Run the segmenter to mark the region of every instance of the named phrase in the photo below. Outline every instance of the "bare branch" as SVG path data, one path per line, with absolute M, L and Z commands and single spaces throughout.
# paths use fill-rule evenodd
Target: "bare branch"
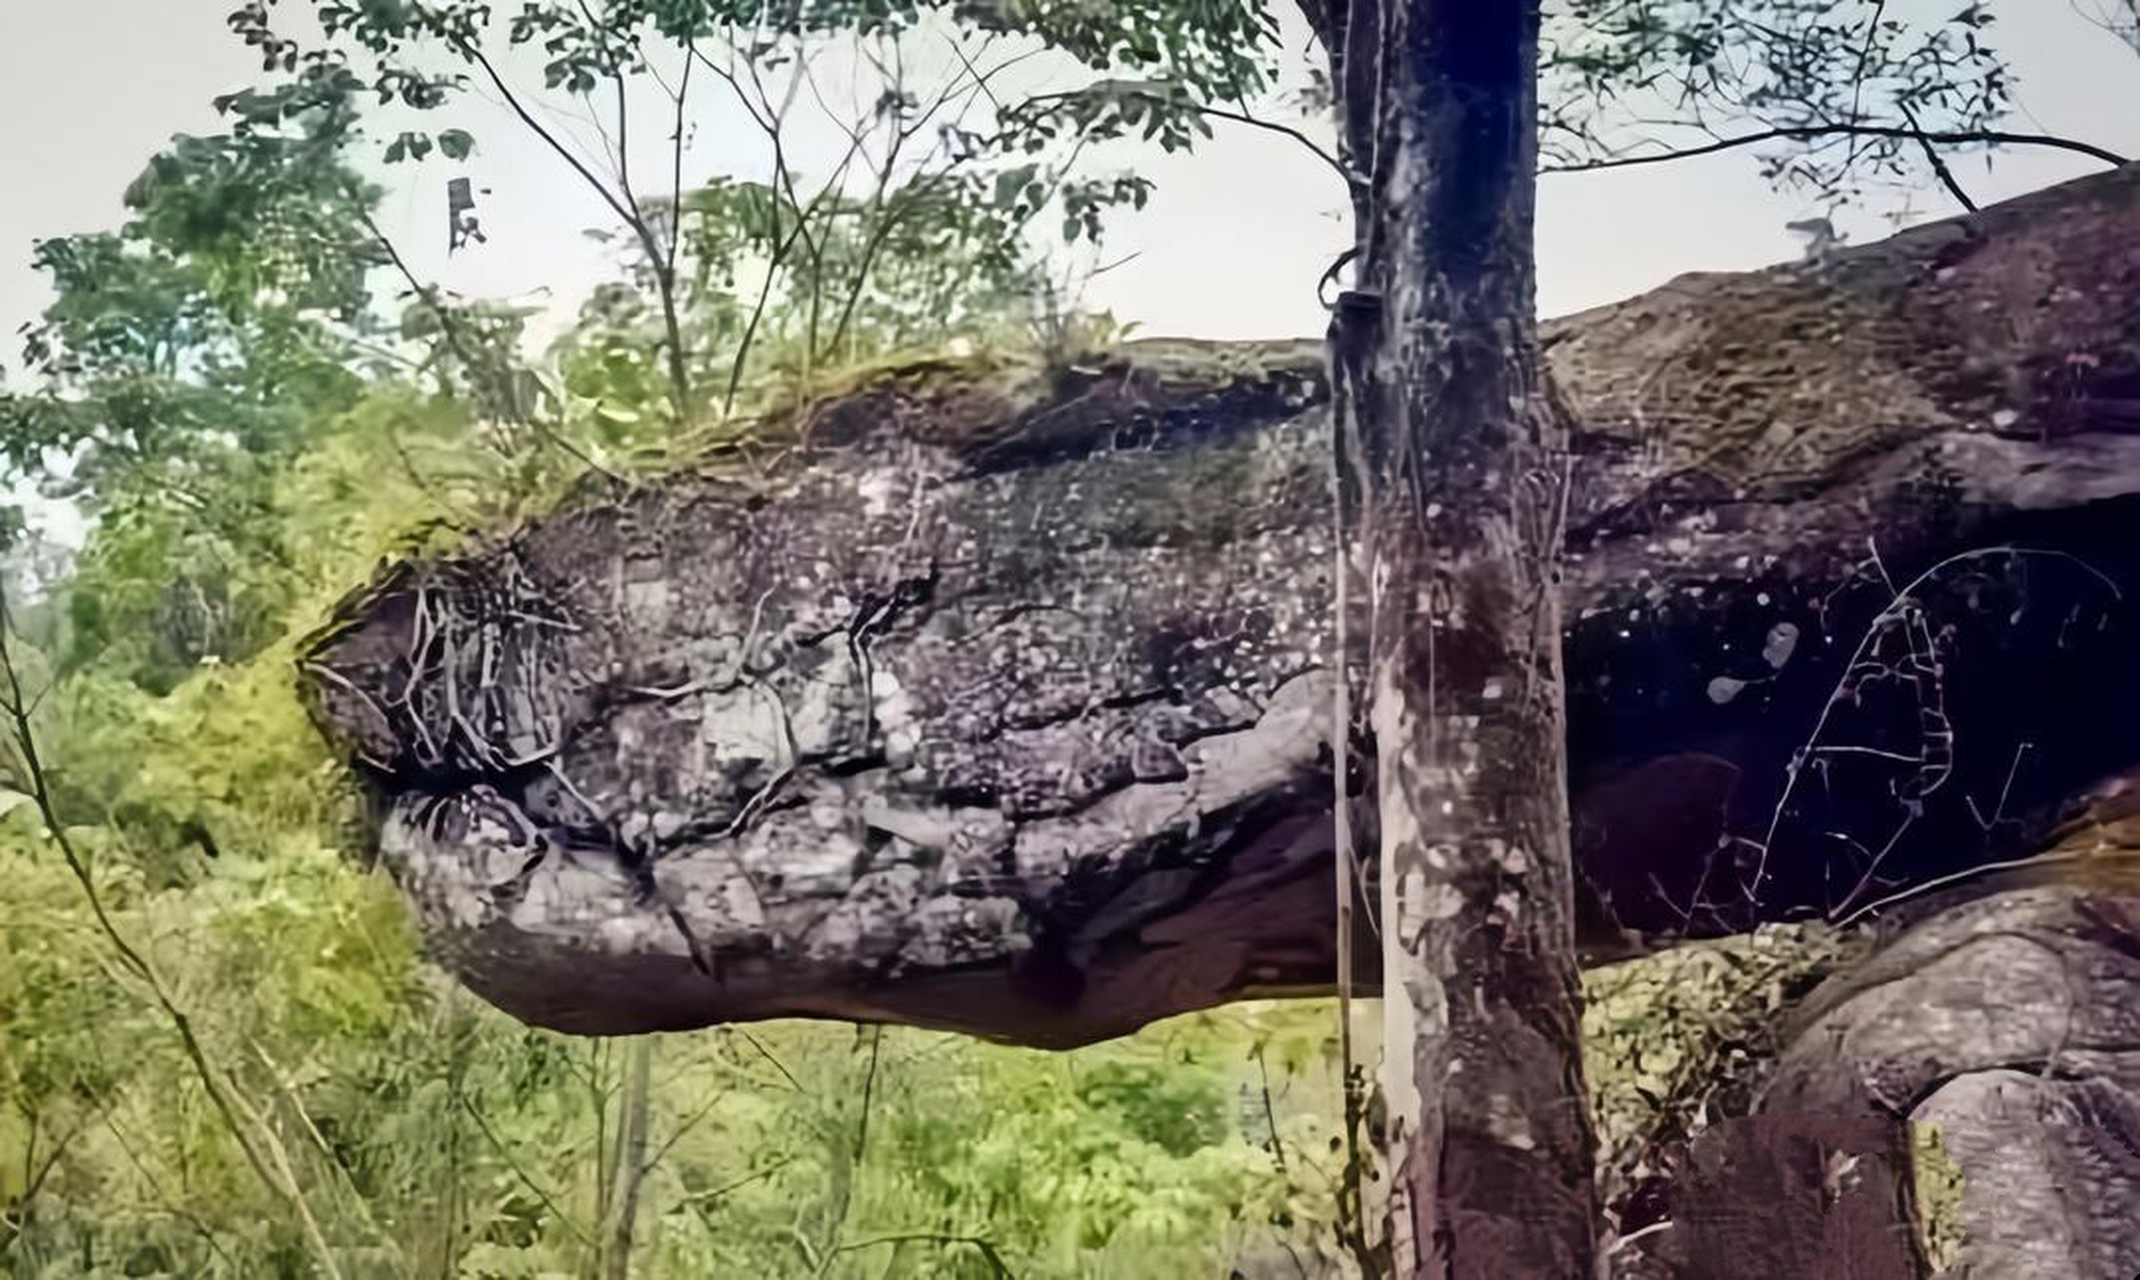
M 482 69 L 511 111 L 580 177 L 618 217 L 630 225 L 636 221 L 634 213 L 587 165 L 558 139 L 555 134 L 534 117 L 520 98 L 506 83 L 485 54 L 456 33 L 448 33 L 448 39 L 458 53 Z
M 1949 166 L 1933 144 L 1928 140 L 1913 110 L 1906 104 L 1899 104 L 1930 166 L 1940 181 L 1966 210 L 1973 213 L 1978 211 L 1979 207 L 1961 185 Z
M 688 39 L 685 43 L 686 52 L 679 87 L 675 94 L 676 111 L 674 136 L 672 142 L 671 222 L 665 257 L 665 273 L 674 282 L 676 259 L 681 240 L 683 154 L 686 134 L 685 115 L 695 51 L 695 44 Z
M 692 413 L 691 387 L 672 270 L 673 252 L 664 249 L 655 236 L 632 186 L 629 165 L 629 126 L 625 67 L 612 52 L 606 59 L 606 69 L 614 87 L 617 134 L 614 150 L 621 210 L 626 222 L 640 244 L 654 278 L 662 309 L 667 351 L 667 371 L 677 426 L 688 427 Z M 673 155 L 676 182 L 680 188 L 681 174 L 683 95 L 677 97 L 678 126 Z M 600 24 L 583 0 L 578 0 L 578 7 L 592 28 L 599 29 Z M 612 208 L 619 208 L 619 201 L 611 200 Z
M 1989 130 L 1928 132 L 1908 127 L 1842 123 L 1774 128 L 1691 146 L 1635 155 L 1621 154 L 1586 160 L 1541 165 L 1539 173 L 1572 173 L 1648 165 L 1692 158 L 1774 141 L 1858 137 L 1879 137 L 1915 140 L 1923 144 L 1955 145 L 2038 146 L 2086 155 L 2118 168 L 2130 162 L 2126 157 L 2097 145 L 2052 135 Z

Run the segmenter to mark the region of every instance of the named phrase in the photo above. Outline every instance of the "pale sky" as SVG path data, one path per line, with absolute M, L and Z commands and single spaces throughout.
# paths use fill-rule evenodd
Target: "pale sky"
M 222 25 L 233 0 L 0 0 L 0 122 L 8 161 L 0 224 L 0 364 L 16 365 L 13 330 L 45 303 L 41 282 L 26 266 L 33 237 L 115 227 L 122 219 L 120 192 L 172 133 L 218 131 L 210 98 L 258 80 L 257 60 Z M 1150 332 L 1225 338 L 1317 334 L 1323 325 L 1313 283 L 1346 240 L 1335 175 L 1290 139 L 1220 122 L 1217 137 L 1192 154 L 1128 153 L 1158 189 L 1150 209 L 1116 221 L 1108 254 L 1137 256 L 1091 282 L 1085 299 Z M 1543 178 L 1539 222 L 1541 308 L 1548 316 L 1618 299 L 1690 270 L 1746 269 L 1795 255 L 1799 244 L 1783 224 L 1817 210 L 1767 188 L 1748 152 L 1647 168 Z M 453 118 L 478 134 L 480 151 L 466 169 L 489 193 L 480 209 L 489 244 L 446 258 L 442 187 L 452 168 L 379 169 L 392 185 L 383 222 L 424 274 L 465 293 L 573 303 L 610 270 L 581 229 L 610 223 L 601 206 L 495 104 Z M 2140 155 L 2140 58 L 2073 11 L 2092 0 L 1995 0 L 1997 43 L 2009 56 L 2026 116 L 2013 122 Z M 1962 164 L 1960 176 L 1985 203 L 2092 170 L 2093 162 L 2054 151 L 2008 152 L 1988 174 L 1977 160 Z M 734 115 L 709 112 L 690 153 L 693 176 L 758 162 Z M 1931 188 L 1910 198 L 1920 217 L 1957 211 L 1946 194 Z M 1869 215 L 1847 228 L 1854 240 L 1878 238 L 1887 226 Z M 663 146 L 659 128 L 640 126 L 633 152 Z

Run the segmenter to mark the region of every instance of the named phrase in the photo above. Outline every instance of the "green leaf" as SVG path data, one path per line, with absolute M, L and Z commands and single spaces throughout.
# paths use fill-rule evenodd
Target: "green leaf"
M 448 158 L 456 161 L 466 159 L 472 152 L 475 143 L 472 135 L 466 131 L 458 128 L 452 128 L 444 131 L 437 135 L 437 144 L 441 152 Z
M 995 175 L 994 193 L 995 203 L 999 208 L 1011 207 L 1020 191 L 1032 185 L 1037 165 L 1023 164 L 1001 171 Z

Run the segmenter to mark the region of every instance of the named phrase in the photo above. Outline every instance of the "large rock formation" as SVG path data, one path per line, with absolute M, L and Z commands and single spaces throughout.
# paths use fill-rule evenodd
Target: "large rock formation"
M 380 846 L 448 964 L 485 997 L 527 1021 L 607 1034 L 791 1014 L 894 1020 L 1046 1045 L 1076 1044 L 1231 997 L 1327 989 L 1333 976 L 1330 707 L 1336 671 L 1325 393 L 1318 345 L 1150 342 L 1052 371 L 955 362 L 887 374 L 789 416 L 777 459 L 735 450 L 653 483 L 598 490 L 464 555 L 393 566 L 347 602 L 303 664 L 308 694 L 383 803 Z M 1548 363 L 1575 430 L 1565 489 L 1570 737 L 1585 947 L 1597 959 L 1769 919 L 1852 914 L 1909 887 L 2030 849 L 2083 787 L 2140 759 L 2140 294 L 2140 168 L 2128 168 L 1811 262 L 1742 275 L 1688 276 L 1640 298 L 1547 325 Z

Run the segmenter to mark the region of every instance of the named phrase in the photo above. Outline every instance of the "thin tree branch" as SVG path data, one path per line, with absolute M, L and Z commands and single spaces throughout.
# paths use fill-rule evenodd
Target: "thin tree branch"
M 748 1044 L 774 1067 L 786 1081 L 792 1090 L 799 1092 L 806 1092 L 793 1074 L 761 1041 L 746 1028 L 739 1027 L 734 1030 Z
M 667 372 L 678 428 L 689 427 L 691 415 L 691 388 L 671 265 L 674 257 L 656 239 L 631 182 L 629 164 L 629 128 L 626 78 L 622 59 L 608 51 L 606 70 L 614 86 L 617 134 L 614 150 L 619 195 L 628 227 L 638 239 L 656 283 L 662 309 L 667 351 Z M 675 181 L 680 186 L 684 100 L 680 93 L 677 100 L 678 129 L 673 145 Z M 578 7 L 592 29 L 601 25 L 583 0 L 578 0 Z
M 555 1220 L 561 1223 L 584 1247 L 593 1248 L 593 1240 L 547 1191 L 542 1188 L 522 1166 L 483 1115 L 464 1094 L 456 1094 L 455 1099 L 476 1122 L 480 1131 L 517 1179 L 539 1200 Z
M 138 1144 L 119 1128 L 116 1117 L 107 1111 L 103 1117 L 106 1126 L 118 1142 L 119 1148 L 168 1213 L 192 1226 L 212 1251 L 236 1272 L 236 1260 L 225 1250 L 212 1228 L 191 1211 L 181 1208 L 171 1198 L 139 1155 Z
M 606 1275 L 612 1280 L 628 1280 L 630 1261 L 635 1243 L 637 1216 L 644 1176 L 650 1166 L 646 1158 L 651 1092 L 650 1084 L 653 1038 L 639 1035 L 630 1042 L 628 1072 L 618 1105 L 618 1128 L 612 1174 L 615 1186 L 611 1199 L 612 1218 L 607 1235 Z
M 863 216 L 879 215 L 875 225 L 871 227 L 831 339 L 823 346 L 822 353 L 829 358 L 846 338 L 876 259 L 886 241 L 918 203 L 952 175 L 959 162 L 956 157 L 932 174 L 928 168 L 929 153 L 925 154 L 901 191 L 908 198 L 900 205 L 887 209 L 889 186 L 901 147 L 913 134 L 910 130 L 895 133 L 877 178 L 877 183 Z M 1059 178 L 1047 198 L 1035 203 L 1022 220 L 1009 230 L 1014 237 L 1061 190 L 1090 136 L 1081 131 L 1068 159 L 1058 168 Z M 956 119 L 963 120 L 986 85 L 977 81 Z M 929 111 L 932 116 L 951 95 L 947 91 Z M 1015 58 L 998 65 L 997 72 L 1012 64 Z M 813 318 L 812 334 L 814 347 L 815 324 Z
M 675 278 L 676 260 L 681 240 L 682 216 L 681 198 L 683 162 L 686 135 L 685 122 L 686 105 L 694 62 L 695 44 L 689 38 L 685 42 L 686 55 L 678 89 L 675 96 L 676 112 L 672 154 L 672 178 L 671 223 L 665 258 L 665 271 L 672 282 Z
M 870 1028 L 871 1039 L 869 1060 L 865 1079 L 855 1145 L 855 1163 L 860 1167 L 866 1156 L 867 1142 L 874 1103 L 875 1088 L 880 1062 L 881 1043 L 883 1031 L 882 1024 Z
M 1867 22 L 1865 39 L 1860 49 L 1856 67 L 1852 76 L 1852 95 L 1850 109 L 1850 124 L 1862 124 L 1864 119 L 1862 108 L 1866 75 L 1889 0 L 1877 0 Z M 1854 165 L 1860 151 L 1854 141 L 1849 163 Z M 1916 127 L 1914 119 L 1911 126 Z
M 1283 1142 L 1279 1134 L 1271 1092 L 1264 1044 L 1258 1042 L 1255 1047 L 1254 1054 L 1258 1069 L 1262 1107 L 1265 1123 L 1270 1133 L 1271 1150 L 1279 1173 L 1282 1177 L 1287 1174 L 1288 1168 Z
M 799 1158 L 793 1155 L 785 1155 L 765 1168 L 705 1191 L 690 1193 L 678 1202 L 702 1213 L 704 1207 L 743 1187 L 770 1177 L 781 1169 L 795 1162 Z
M 2130 162 L 2126 157 L 2097 145 L 2052 135 L 1987 130 L 1927 132 L 1903 126 L 1828 124 L 1822 125 L 1774 128 L 1688 147 L 1635 155 L 1616 155 L 1587 160 L 1541 165 L 1539 173 L 1570 173 L 1639 166 L 1693 158 L 1773 141 L 1869 136 L 1916 140 L 1923 144 L 1956 145 L 1983 144 L 2013 146 L 2038 146 L 2085 155 L 2117 168 Z
M 761 97 L 755 103 L 735 74 L 694 49 L 695 57 L 730 87 L 740 105 L 767 138 L 773 152 L 773 248 L 758 297 L 733 356 L 723 407 L 723 416 L 732 415 L 749 357 L 768 311 L 772 290 L 797 243 L 802 244 L 815 280 L 822 274 L 823 250 L 810 229 L 821 208 L 834 199 L 857 155 L 866 147 L 866 135 L 845 124 L 826 107 L 827 113 L 850 139 L 847 150 L 810 201 L 804 204 L 785 158 L 784 117 L 806 65 L 799 57 L 788 97 L 776 108 L 755 72 L 752 77 Z M 795 211 L 796 223 L 783 234 L 778 221 L 782 193 Z
M 357 1185 L 349 1169 L 320 1130 L 302 1101 L 288 1082 L 280 1065 L 256 1039 L 249 1038 L 250 1046 L 267 1070 L 268 1077 L 280 1099 L 295 1117 L 322 1157 L 335 1171 L 367 1228 L 371 1230 L 404 1273 L 409 1269 L 399 1242 L 390 1234 L 380 1231 L 369 1200 Z
M 104 1106 L 99 1104 L 56 1140 L 40 1162 L 36 1148 L 39 1126 L 35 1112 L 22 1108 L 31 1130 L 23 1152 L 22 1188 L 0 1212 L 0 1250 L 4 1250 L 29 1224 L 34 1202 L 46 1181 L 75 1141 L 94 1119 L 103 1118 Z
M 727 1094 L 716 1093 L 714 1097 L 708 1101 L 689 1117 L 678 1124 L 672 1132 L 645 1161 L 645 1170 L 651 1170 L 658 1167 L 678 1143 L 706 1119 L 719 1104 L 727 1099 Z
M 457 53 L 483 70 L 510 110 L 580 177 L 618 217 L 629 225 L 635 221 L 632 211 L 589 167 L 557 138 L 554 133 L 533 116 L 519 97 L 506 83 L 485 54 L 457 33 L 447 32 L 447 39 Z
M 1927 138 L 1913 110 L 1905 103 L 1898 103 L 1934 173 L 1947 189 L 1968 212 L 1975 213 L 1980 208 L 1961 185 L 1944 158 Z

